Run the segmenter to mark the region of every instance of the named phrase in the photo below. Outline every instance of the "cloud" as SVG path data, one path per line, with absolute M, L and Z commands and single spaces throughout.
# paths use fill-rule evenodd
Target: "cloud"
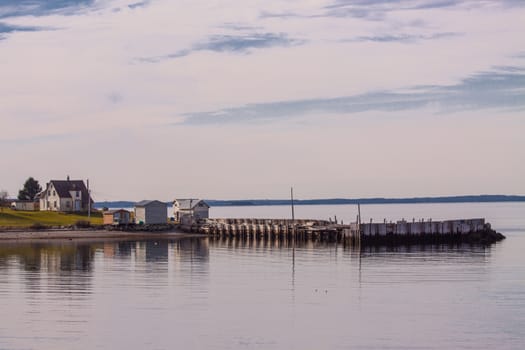
M 513 6 L 525 6 L 525 2 L 518 0 L 488 0 L 482 3 L 478 1 L 473 1 L 469 2 L 460 0 L 400 0 L 396 1 L 384 0 L 335 0 L 332 4 L 328 5 L 323 8 L 324 12 L 321 16 L 338 17 L 345 17 L 364 18 L 370 20 L 380 20 L 384 19 L 385 15 L 390 12 L 404 10 L 421 10 L 441 8 L 450 8 L 462 6 L 473 6 L 477 7 L 485 5 L 494 5 L 510 7 Z
M 141 1 L 133 3 L 128 5 L 128 8 L 133 9 L 138 8 L 145 7 L 149 5 L 151 1 L 149 0 L 145 0 L 147 1 Z
M 117 104 L 123 101 L 124 99 L 122 95 L 116 92 L 113 92 L 107 95 L 107 99 L 113 104 Z
M 197 45 L 194 49 L 197 50 L 207 50 L 219 52 L 229 51 L 236 52 L 244 52 L 254 48 L 262 48 L 278 46 L 289 46 L 301 43 L 303 41 L 288 38 L 287 34 L 281 33 L 276 34 L 274 33 L 253 33 L 255 34 L 241 35 L 218 35 L 210 37 L 209 41 L 205 43 Z
M 230 23 L 225 23 L 222 25 L 218 27 L 222 28 L 229 29 L 236 31 L 247 32 L 254 32 L 263 30 L 263 26 L 257 26 L 249 25 L 241 23 L 229 22 Z
M 336 114 L 347 114 L 371 111 L 394 111 L 411 110 L 428 106 L 432 106 L 441 112 L 449 112 L 461 110 L 498 109 L 514 109 L 521 110 L 525 109 L 525 69 L 521 67 L 501 67 L 492 71 L 478 73 L 464 79 L 457 84 L 441 86 L 436 85 L 416 86 L 402 92 L 396 91 L 389 91 L 375 92 L 357 95 L 331 98 L 312 99 L 253 104 L 213 111 L 192 113 L 185 114 L 186 119 L 184 123 L 190 125 L 259 122 L 301 117 L 306 114 L 318 112 Z
M 259 14 L 259 18 L 263 19 L 270 18 L 279 18 L 283 19 L 297 17 L 304 17 L 296 13 L 288 11 L 289 12 L 271 12 L 263 11 Z
M 273 47 L 284 47 L 302 44 L 303 40 L 289 38 L 285 33 L 250 33 L 241 35 L 214 35 L 209 37 L 207 41 L 195 44 L 192 48 L 178 51 L 172 54 L 162 56 L 139 58 L 139 61 L 153 63 L 168 59 L 172 59 L 187 56 L 197 51 L 227 52 L 242 53 L 250 53 L 252 49 L 257 49 Z
M 32 26 L 25 26 L 11 25 L 6 23 L 0 22 L 0 34 L 3 33 L 10 33 L 22 31 L 30 32 L 35 31 L 45 30 L 45 28 Z
M 19 16 L 41 16 L 60 13 L 61 15 L 73 14 L 81 10 L 95 5 L 95 0 L 0 0 L 0 18 L 14 17 Z
M 461 33 L 451 32 L 443 32 L 441 33 L 436 33 L 428 35 L 416 34 L 409 34 L 389 35 L 389 34 L 373 36 L 364 36 L 358 37 L 354 39 L 344 40 L 346 42 L 361 42 L 365 41 L 378 42 L 391 42 L 414 43 L 426 40 L 435 40 L 445 38 L 455 37 L 463 35 Z
M 521 0 L 487 0 L 482 2 L 478 1 L 450 0 L 345 0 L 334 0 L 325 5 L 309 11 L 311 12 L 291 11 L 261 11 L 259 18 L 264 19 L 281 18 L 279 19 L 298 18 L 321 18 L 325 17 L 346 18 L 354 18 L 363 19 L 371 21 L 384 21 L 388 14 L 396 11 L 427 10 L 466 7 L 478 8 L 483 6 L 520 7 L 525 6 L 525 2 Z

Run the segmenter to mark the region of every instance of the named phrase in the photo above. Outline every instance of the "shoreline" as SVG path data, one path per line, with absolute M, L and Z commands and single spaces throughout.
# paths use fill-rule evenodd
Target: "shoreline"
M 56 229 L 38 230 L 22 229 L 20 230 L 12 230 L 0 231 L 0 244 L 3 242 L 30 241 L 53 240 L 94 240 L 117 239 L 121 240 L 136 239 L 175 239 L 189 237 L 206 237 L 206 235 L 194 233 L 188 233 L 178 229 L 161 232 L 154 232 L 136 231 L 132 232 L 126 231 L 113 231 L 101 229 Z

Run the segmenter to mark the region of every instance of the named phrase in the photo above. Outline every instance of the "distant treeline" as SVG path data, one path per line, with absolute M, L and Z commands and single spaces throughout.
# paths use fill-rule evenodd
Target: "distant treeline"
M 328 205 L 359 204 L 406 204 L 429 203 L 454 203 L 485 202 L 525 202 L 525 196 L 509 195 L 470 195 L 468 196 L 430 197 L 404 198 L 371 198 L 349 199 L 338 198 L 332 199 L 313 199 L 303 200 L 297 199 L 293 201 L 297 205 Z M 252 200 L 205 200 L 211 207 L 228 206 L 262 206 L 285 205 L 290 205 L 290 199 L 281 200 L 269 199 L 256 199 Z M 106 207 L 111 208 L 120 208 L 133 207 L 135 202 L 129 201 L 105 201 L 105 202 L 96 202 L 95 207 L 100 208 Z M 171 205 L 171 201 L 166 204 Z

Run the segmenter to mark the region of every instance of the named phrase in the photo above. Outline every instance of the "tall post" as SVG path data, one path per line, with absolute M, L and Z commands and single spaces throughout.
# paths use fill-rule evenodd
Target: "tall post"
M 291 187 L 291 202 L 292 218 L 292 223 L 294 223 L 294 202 L 293 191 L 293 187 Z
M 295 221 L 294 206 L 293 187 L 291 187 L 290 191 L 291 197 L 291 201 L 292 221 L 292 288 L 294 292 L 293 294 L 292 294 L 295 299 Z
M 292 268 L 294 273 L 295 265 L 295 223 L 294 206 L 293 187 L 291 187 L 291 199 L 292 219 L 292 248 L 293 260 L 293 264 Z
M 89 179 L 87 179 L 87 186 L 88 202 L 88 221 L 90 221 L 91 211 L 91 200 L 89 184 Z
M 358 203 L 358 220 L 357 225 L 358 223 L 358 229 L 360 229 L 361 222 L 361 218 L 360 203 Z
M 190 210 L 190 228 L 193 224 L 193 214 L 192 205 L 193 199 L 190 199 L 189 212 Z

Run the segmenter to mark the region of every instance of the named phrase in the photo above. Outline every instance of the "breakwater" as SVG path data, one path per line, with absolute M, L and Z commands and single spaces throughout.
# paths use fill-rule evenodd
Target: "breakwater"
M 478 243 L 487 244 L 496 242 L 505 238 L 502 234 L 496 232 L 482 218 L 439 221 L 421 220 L 409 222 L 402 220 L 396 222 L 368 223 L 352 223 L 345 225 L 325 220 L 262 219 L 251 219 L 221 218 L 219 219 L 208 219 L 180 227 L 185 231 L 202 233 L 212 237 L 225 237 L 246 239 L 313 240 L 321 240 L 341 242 L 356 244 L 390 244 L 453 243 Z

